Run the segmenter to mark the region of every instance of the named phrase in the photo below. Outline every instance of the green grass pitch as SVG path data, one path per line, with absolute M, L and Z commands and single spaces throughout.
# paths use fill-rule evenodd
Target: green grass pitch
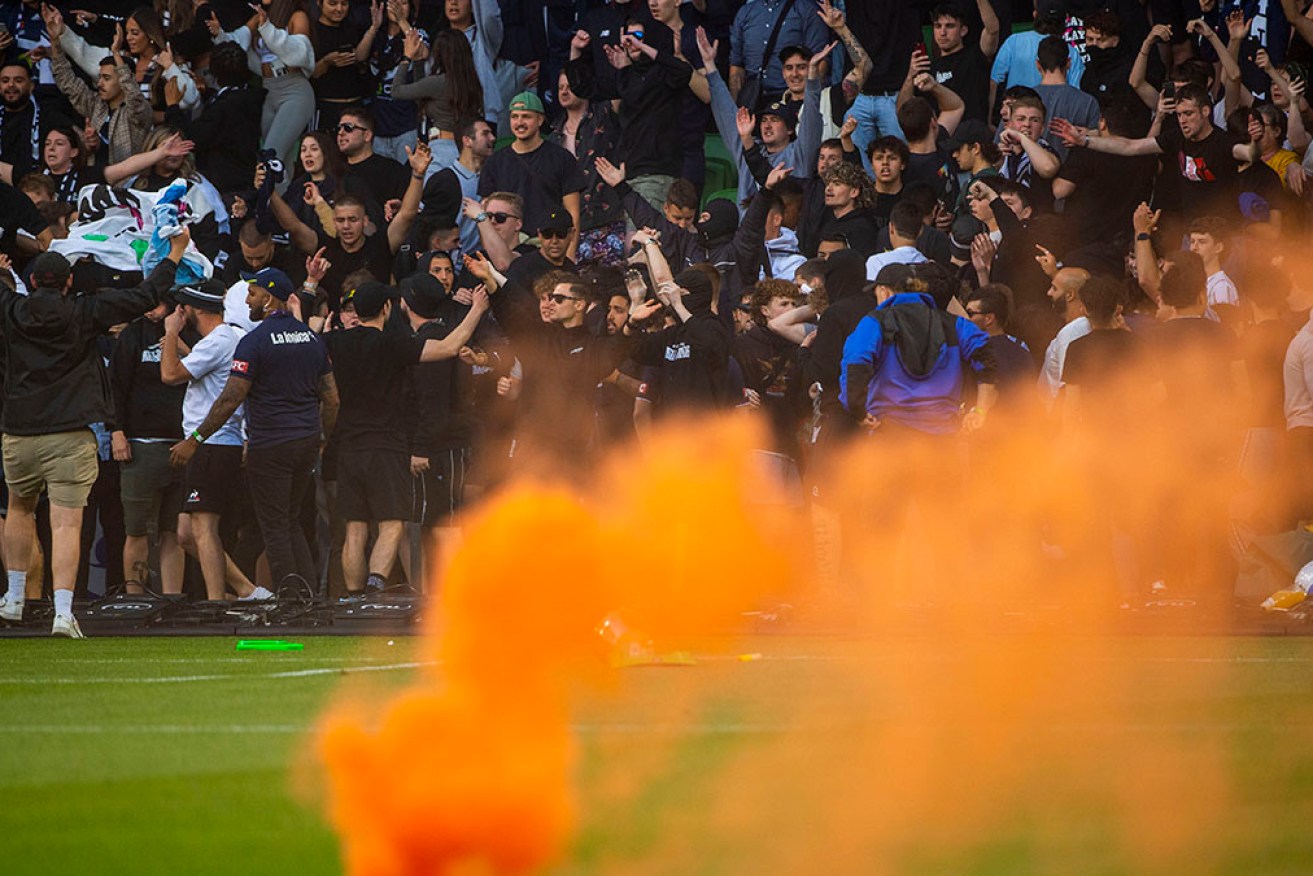
M 328 874 L 340 872 L 336 839 L 312 801 L 303 773 L 307 729 L 343 681 L 387 688 L 405 684 L 415 659 L 416 639 L 306 638 L 304 652 L 238 654 L 231 638 L 0 640 L 0 874 L 37 874 Z M 721 767 L 781 731 L 785 704 L 804 694 L 837 711 L 856 693 L 840 671 L 854 646 L 843 640 L 771 636 L 735 644 L 730 656 L 703 660 L 695 667 L 626 669 L 617 692 L 586 694 L 575 717 L 582 753 L 578 774 L 584 821 L 567 859 L 552 874 L 781 872 L 754 858 L 699 817 L 713 802 Z M 1224 825 L 1209 841 L 1203 872 L 1270 874 L 1313 873 L 1313 638 L 1165 638 L 1126 638 L 1117 647 L 1135 667 L 1138 702 L 1123 725 L 1090 729 L 1100 734 L 1172 733 L 1218 741 L 1233 794 Z M 1031 820 L 948 847 L 913 842 L 868 872 L 1008 874 L 1041 873 L 1132 873 L 1145 871 L 1108 843 L 1106 829 L 1095 817 L 1076 826 L 1062 818 Z M 881 658 L 865 665 L 897 672 L 902 661 L 934 654 L 934 642 L 908 639 L 881 643 Z M 649 761 L 629 789 L 616 786 L 630 758 Z M 1221 666 L 1225 683 L 1198 685 L 1198 674 Z M 737 652 L 761 652 L 762 660 L 737 661 Z

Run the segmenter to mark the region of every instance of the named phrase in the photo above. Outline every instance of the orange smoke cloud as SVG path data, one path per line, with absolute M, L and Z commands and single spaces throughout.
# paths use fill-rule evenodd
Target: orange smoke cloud
M 754 598 L 785 586 L 787 566 L 748 499 L 763 499 L 751 464 L 752 430 L 740 422 L 701 432 L 669 433 L 640 476 L 620 465 L 604 475 L 591 506 L 558 487 L 526 484 L 511 488 L 468 522 L 465 542 L 446 570 L 426 648 L 441 666 L 423 670 L 415 686 L 396 697 L 375 721 L 343 706 L 323 722 L 320 749 L 330 777 L 333 820 L 342 836 L 346 869 L 357 876 L 531 871 L 559 857 L 579 820 L 572 779 L 576 753 L 570 729 L 571 690 L 580 682 L 603 679 L 610 655 L 598 635 L 598 625 L 611 614 L 648 637 L 717 629 L 754 604 Z M 744 551 L 726 558 L 726 542 Z
M 702 870 L 701 850 L 716 848 L 719 873 L 966 871 L 966 854 L 999 838 L 1027 850 L 1028 869 L 1062 872 L 1082 855 L 1110 871 L 1183 872 L 1219 859 L 1209 845 L 1234 796 L 1221 738 L 1171 732 L 1216 718 L 1202 706 L 1226 667 L 1195 666 L 1168 689 L 1148 688 L 1122 633 L 1153 616 L 1117 607 L 1149 599 L 1148 583 L 1165 577 L 1169 595 L 1199 600 L 1201 608 L 1173 617 L 1174 632 L 1225 629 L 1213 558 L 1224 554 L 1229 502 L 1241 488 L 1228 461 L 1235 426 L 1201 418 L 1192 434 L 1148 406 L 1135 409 L 1134 432 L 1019 414 L 970 440 L 911 441 L 877 433 L 823 459 L 811 508 L 792 508 L 751 450 L 762 442 L 741 419 L 665 428 L 648 449 L 609 460 L 583 500 L 560 487 L 521 483 L 491 500 L 465 525 L 466 541 L 442 579 L 424 656 L 441 662 L 375 715 L 342 706 L 324 720 L 320 744 L 348 873 L 358 876 L 531 872 L 560 860 L 585 815 L 575 783 L 580 750 L 569 728 L 580 690 L 612 679 L 597 628 L 610 615 L 662 643 L 688 633 L 726 632 L 766 597 L 789 593 L 816 629 L 853 634 L 838 660 L 808 664 L 806 683 L 754 692 L 778 731 L 725 742 L 728 755 L 697 776 L 697 812 L 644 847 L 642 862 L 594 850 L 597 871 L 669 873 Z M 634 757 L 625 744 L 608 750 L 604 819 L 637 797 L 661 771 L 652 745 Z M 736 664 L 670 681 L 668 715 L 702 714 Z M 744 684 L 769 671 L 765 662 L 743 665 Z M 677 749 L 676 719 L 665 723 L 662 740 Z

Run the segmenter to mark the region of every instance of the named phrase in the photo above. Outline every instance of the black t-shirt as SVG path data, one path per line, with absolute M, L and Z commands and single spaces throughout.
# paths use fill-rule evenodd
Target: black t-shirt
M 1057 177 L 1076 184 L 1076 190 L 1066 199 L 1064 217 L 1075 240 L 1087 242 L 1108 241 L 1118 235 L 1133 233 L 1131 218 L 1136 207 L 1150 198 L 1158 163 L 1156 156 L 1123 156 L 1111 155 L 1084 148 L 1072 148 Z
M 363 161 L 347 165 L 349 173 L 361 178 L 378 203 L 383 204 L 390 200 L 399 200 L 403 198 L 410 182 L 410 169 L 394 160 L 374 153 Z
M 37 154 L 33 155 L 33 107 L 30 99 L 16 109 L 4 108 L 3 121 L 0 125 L 0 161 L 14 165 L 12 179 L 17 180 L 27 173 L 38 168 L 41 147 L 44 143 L 44 136 L 50 124 L 55 120 L 48 111 L 42 112 L 40 120 L 41 130 L 35 132 L 35 141 L 38 147 Z
M 819 233 L 821 238 L 834 234 L 841 234 L 847 239 L 849 248 L 859 253 L 865 258 L 881 250 L 880 233 L 883 227 L 872 211 L 855 210 L 841 218 L 834 218 L 831 208 L 825 208 L 820 226 Z M 898 196 L 892 196 L 897 200 Z
M 883 223 L 888 223 L 892 210 L 901 198 L 901 190 L 897 193 L 875 193 L 875 202 L 870 212 Z
M 1185 215 L 1191 217 L 1214 215 L 1233 220 L 1237 216 L 1239 164 L 1232 153 L 1238 140 L 1222 129 L 1214 127 L 1205 139 L 1197 141 L 1186 140 L 1177 126 L 1160 134 L 1156 139 L 1167 163 L 1175 166 L 1180 180 L 1181 206 Z
M 359 101 L 369 88 L 365 64 L 354 64 L 346 67 L 330 67 L 323 76 L 312 80 L 317 99 L 335 101 Z M 333 52 L 354 52 L 363 35 L 362 29 L 347 19 L 340 25 L 330 25 L 317 21 L 312 28 L 312 41 L 316 59 Z
M 1018 342 L 1004 335 L 990 336 L 987 345 L 993 350 L 996 366 L 996 376 L 1001 398 L 1004 402 L 1014 401 L 1019 394 L 1032 392 L 1038 370 L 1033 355 Z
M 1069 344 L 1065 357 L 1062 376 L 1063 383 L 1079 388 L 1082 414 L 1086 422 L 1116 429 L 1129 428 L 1132 424 L 1132 413 L 1142 402 L 1138 390 L 1153 379 L 1146 368 L 1142 353 L 1143 339 L 1129 331 L 1118 329 L 1096 329 Z
M 389 282 L 393 263 L 393 254 L 385 231 L 381 229 L 373 235 L 364 237 L 364 246 L 354 253 L 348 253 L 337 239 L 329 237 L 321 232 L 317 246 L 326 248 L 325 256 L 332 265 L 320 285 L 331 310 L 338 311 L 343 291 L 342 284 L 346 277 L 358 270 L 367 269 L 376 280 L 385 284 Z
M 327 332 L 323 337 L 332 358 L 335 378 L 341 402 L 334 438 L 341 452 L 372 450 L 405 452 L 408 448 L 401 406 L 407 369 L 418 363 L 425 341 L 406 332 L 361 326 L 350 330 Z
M 1265 163 L 1259 161 L 1253 163 L 1239 174 L 1238 189 L 1238 201 L 1241 214 L 1248 221 L 1267 221 L 1271 210 L 1281 210 L 1288 209 L 1287 204 L 1291 201 L 1282 185 L 1280 176 Z
M 0 248 L 10 252 L 16 238 L 16 233 L 20 229 L 35 238 L 49 227 L 47 223 L 27 196 L 12 186 L 0 182 Z
M 1219 323 L 1203 317 L 1170 319 L 1157 326 L 1150 337 L 1159 374 L 1167 390 L 1164 411 L 1182 426 L 1206 422 L 1210 423 L 1209 435 L 1201 434 L 1194 436 L 1201 446 L 1224 436 L 1228 428 L 1238 428 L 1240 411 L 1235 403 L 1236 389 L 1231 365 L 1242 355 L 1234 334 Z
M 926 154 L 912 153 L 903 175 L 904 187 L 916 182 L 924 182 L 934 189 L 941 203 L 950 206 L 955 205 L 958 199 L 958 189 L 957 168 L 950 154 L 942 145 L 938 145 L 935 152 Z M 936 144 L 942 144 L 949 136 L 941 126 Z
M 549 262 L 537 249 L 513 260 L 505 273 L 508 283 L 517 283 L 531 290 L 535 281 L 540 277 L 550 271 L 557 270 L 573 273 L 578 273 L 575 263 L 567 257 L 560 266 L 556 266 Z
M 989 109 L 988 103 L 991 63 L 977 45 L 968 45 L 953 54 L 934 58 L 931 63 L 931 73 L 939 84 L 943 85 L 959 96 L 965 104 L 964 118 L 987 121 Z
M 576 158 L 560 145 L 545 141 L 539 147 L 528 153 L 517 153 L 511 145 L 498 150 L 485 163 L 481 171 L 478 190 L 480 197 L 486 197 L 496 191 L 516 192 L 524 199 L 523 229 L 532 236 L 550 213 L 564 210 L 563 197 L 567 194 L 581 192 L 587 184 L 578 167 Z

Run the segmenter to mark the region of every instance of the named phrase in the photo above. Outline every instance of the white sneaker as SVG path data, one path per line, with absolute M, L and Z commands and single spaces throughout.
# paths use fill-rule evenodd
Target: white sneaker
M 17 623 L 21 621 L 23 612 L 24 604 L 22 601 L 10 602 L 7 594 L 0 596 L 0 619 L 5 621 Z
M 84 639 L 85 637 L 81 630 L 75 617 L 71 615 L 56 615 L 53 622 L 52 631 L 52 636 L 65 636 L 72 639 Z
M 273 600 L 276 596 L 265 587 L 256 586 L 250 595 L 243 597 L 238 597 L 236 601 L 243 602 L 249 602 Z

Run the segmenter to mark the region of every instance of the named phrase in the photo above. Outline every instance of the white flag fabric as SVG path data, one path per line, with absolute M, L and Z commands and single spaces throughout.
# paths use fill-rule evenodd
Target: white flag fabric
M 118 189 L 102 184 L 82 187 L 77 198 L 78 220 L 70 227 L 68 239 L 52 241 L 50 250 L 65 256 L 71 263 L 88 256 L 114 271 L 140 271 L 154 230 L 156 205 L 171 187 L 158 192 Z M 188 184 L 188 192 L 182 197 L 187 206 L 186 214 L 190 222 L 198 222 L 215 211 L 202 187 Z M 191 242 L 183 259 L 207 278 L 213 276 L 213 264 Z

